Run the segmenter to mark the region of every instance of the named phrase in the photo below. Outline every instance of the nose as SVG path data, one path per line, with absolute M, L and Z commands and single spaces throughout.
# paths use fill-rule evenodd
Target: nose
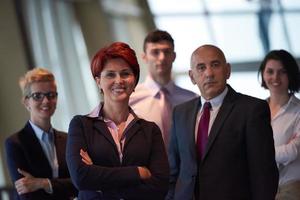
M 123 80 L 123 79 L 119 73 L 117 73 L 115 78 L 115 82 L 118 83 L 122 82 Z
M 42 103 L 46 103 L 50 101 L 47 96 L 44 96 L 42 100 Z
M 212 67 L 207 67 L 205 71 L 205 72 L 206 77 L 212 77 L 213 76 L 213 72 L 211 68 Z
M 280 77 L 280 73 L 279 72 L 275 72 L 273 77 L 275 80 L 279 80 Z
M 158 56 L 159 60 L 164 60 L 165 58 L 166 57 L 164 52 L 162 51 L 160 51 Z

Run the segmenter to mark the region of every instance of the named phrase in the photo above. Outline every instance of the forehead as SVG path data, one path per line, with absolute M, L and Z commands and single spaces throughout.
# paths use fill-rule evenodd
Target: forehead
M 148 42 L 150 43 L 146 43 L 146 52 L 149 51 L 156 49 L 172 49 L 173 51 L 173 46 L 171 42 L 170 42 L 163 40 L 164 41 L 160 41 L 155 43 Z
M 192 64 L 204 63 L 208 63 L 218 61 L 222 63 L 226 63 L 226 61 L 224 55 L 221 51 L 216 48 L 210 47 L 204 47 L 197 49 L 193 54 L 191 60 L 191 64 L 194 65 Z
M 114 59 L 109 59 L 105 64 L 103 68 L 103 72 L 105 70 L 118 70 L 131 69 L 129 65 L 124 59 L 120 58 L 112 58 Z
M 30 87 L 32 93 L 33 92 L 37 92 L 52 91 L 56 91 L 56 86 L 55 82 L 51 81 L 41 81 L 39 82 L 33 82 Z
M 273 59 L 271 59 L 267 61 L 266 64 L 266 68 L 278 68 L 279 69 L 284 68 L 284 67 L 281 62 L 281 61 Z

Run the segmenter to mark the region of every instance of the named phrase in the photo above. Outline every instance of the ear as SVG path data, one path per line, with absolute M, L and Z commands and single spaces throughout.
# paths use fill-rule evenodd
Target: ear
M 194 85 L 196 84 L 196 80 L 195 82 L 194 76 L 192 70 L 189 70 L 189 76 L 191 80 Z
M 173 55 L 172 61 L 174 62 L 176 58 L 176 52 L 174 50 Z
M 24 98 L 22 101 L 22 102 L 27 110 L 30 112 L 31 109 L 27 98 Z
M 226 77 L 228 80 L 231 74 L 231 65 L 228 63 L 226 63 L 227 69 Z
M 95 76 L 95 80 L 97 85 L 100 90 L 101 90 L 101 86 L 100 81 L 101 83 L 101 78 L 97 76 L 96 78 Z
M 141 55 L 142 58 L 144 62 L 147 62 L 147 56 L 145 52 L 144 51 Z

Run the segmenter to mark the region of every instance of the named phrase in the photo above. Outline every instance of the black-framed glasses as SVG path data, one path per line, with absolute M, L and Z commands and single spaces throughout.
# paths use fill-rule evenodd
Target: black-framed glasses
M 58 93 L 56 92 L 49 92 L 45 93 L 41 92 L 34 92 L 27 96 L 27 98 L 31 98 L 36 101 L 43 101 L 44 97 L 46 97 L 49 101 L 57 98 Z

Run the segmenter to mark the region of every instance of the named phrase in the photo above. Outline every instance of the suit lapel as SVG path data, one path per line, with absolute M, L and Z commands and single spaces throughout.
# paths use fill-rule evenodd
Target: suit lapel
M 195 136 L 195 126 L 198 112 L 201 105 L 201 102 L 200 97 L 198 98 L 196 98 L 191 102 L 190 103 L 187 110 L 186 111 L 185 122 L 187 122 L 186 125 L 186 131 L 188 139 L 190 151 L 192 155 L 195 160 L 197 159 L 196 147 Z
M 65 159 L 66 145 L 64 137 L 56 130 L 54 130 L 54 137 L 56 152 L 59 168 L 59 176 L 63 175 L 61 170 L 64 168 L 65 164 Z
M 126 137 L 124 148 L 125 150 L 125 148 L 128 144 L 132 138 L 138 131 L 140 128 L 140 123 L 136 122 L 138 121 L 138 118 L 135 118 L 126 128 L 124 131 L 124 133 Z M 127 130 L 131 129 L 130 130 L 130 131 Z
M 93 124 L 95 128 L 99 133 L 100 134 L 102 134 L 111 144 L 114 148 L 116 153 L 118 154 L 117 146 L 116 145 L 112 136 L 111 135 L 111 134 L 108 129 L 104 121 L 100 119 L 94 119 L 93 122 Z
M 232 110 L 234 106 L 234 102 L 236 98 L 236 94 L 238 94 L 228 85 L 227 84 L 228 90 L 228 92 L 223 101 L 223 102 L 211 128 L 207 144 L 202 161 L 204 161 L 208 152 L 212 147 L 215 140 L 218 135 L 219 134 L 220 134 L 222 126 L 230 113 Z
M 40 171 L 44 171 L 43 176 L 50 177 L 52 177 L 52 171 L 51 167 L 39 141 L 34 132 L 29 122 L 28 121 L 26 125 L 24 128 L 19 136 L 20 136 L 20 140 L 24 142 L 24 145 L 26 149 L 32 163 L 31 164 L 39 166 L 37 167 Z M 32 174 L 35 175 L 37 174 Z

